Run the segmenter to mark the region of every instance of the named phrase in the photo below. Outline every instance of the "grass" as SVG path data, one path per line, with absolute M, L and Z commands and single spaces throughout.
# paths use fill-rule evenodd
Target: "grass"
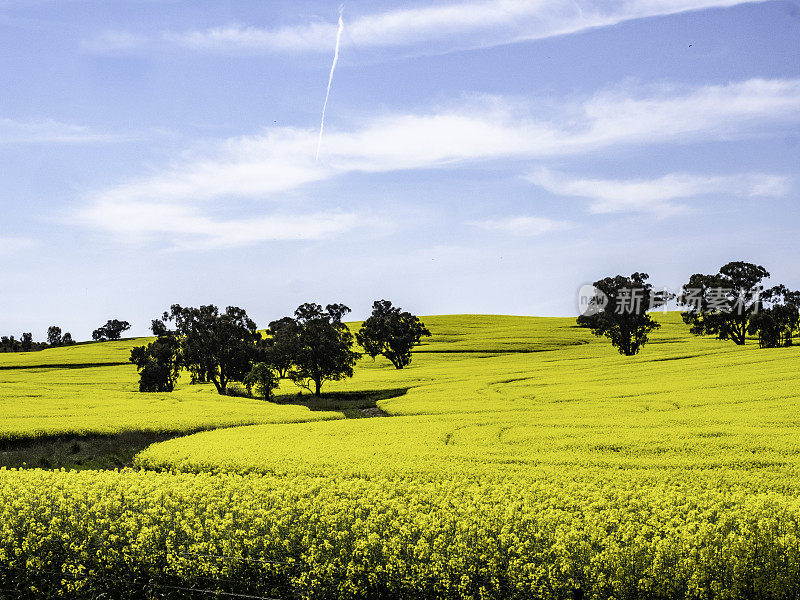
M 73 435 L 47 436 L 35 439 L 7 440 L 4 444 L 0 444 L 0 468 L 30 468 L 86 470 L 109 469 L 119 469 L 133 466 L 133 460 L 136 454 L 150 445 L 173 437 L 175 434 L 133 431 L 109 435 Z
M 407 392 L 407 388 L 390 389 L 345 391 L 323 393 L 320 397 L 307 394 L 300 394 L 294 395 L 287 393 L 278 395 L 275 400 L 279 405 L 293 405 L 305 407 L 312 411 L 334 411 L 341 412 L 345 418 L 361 418 L 379 416 L 387 416 L 385 412 L 378 408 L 378 402 L 402 396 Z

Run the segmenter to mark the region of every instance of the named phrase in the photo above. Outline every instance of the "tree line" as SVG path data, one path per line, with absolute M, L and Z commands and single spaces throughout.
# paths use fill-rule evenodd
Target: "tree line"
M 288 379 L 299 387 L 319 396 L 325 383 L 353 377 L 355 364 L 362 354 L 356 348 L 356 341 L 370 357 L 385 356 L 398 370 L 410 364 L 412 349 L 431 333 L 417 316 L 392 305 L 388 300 L 374 301 L 371 315 L 354 335 L 341 319 L 351 310 L 343 304 L 329 304 L 324 307 L 315 303 L 303 303 L 292 315 L 270 322 L 264 335 L 258 331 L 255 323 L 242 308 L 231 306 L 222 311 L 216 306 L 184 307 L 176 303 L 159 318 L 152 321 L 151 329 L 156 338 L 152 343 L 132 348 L 130 360 L 137 367 L 140 379 L 139 388 L 141 392 L 172 392 L 183 369 L 189 373 L 193 383 L 211 382 L 220 395 L 228 394 L 230 382 L 241 382 L 249 392 L 270 400 L 281 379 Z
M 69 346 L 76 343 L 69 332 L 62 333 L 62 329 L 58 326 L 53 325 L 48 328 L 47 337 L 47 341 L 43 342 L 35 342 L 31 332 L 24 332 L 18 341 L 14 336 L 0 336 L 0 352 L 21 352 L 38 351 L 54 347 Z
M 594 294 L 583 313 L 577 319 L 578 325 L 590 329 L 594 335 L 607 337 L 619 353 L 627 356 L 636 355 L 648 340 L 648 334 L 661 327 L 648 312 L 665 306 L 673 299 L 682 309 L 682 319 L 693 335 L 711 335 L 743 346 L 749 336 L 757 337 L 760 348 L 774 348 L 792 346 L 794 336 L 800 327 L 800 291 L 794 291 L 781 284 L 767 288 L 763 283 L 771 275 L 764 267 L 743 261 L 734 261 L 722 266 L 716 274 L 693 274 L 677 294 L 655 289 L 648 281 L 648 274 L 636 272 L 629 277 L 619 275 L 594 281 Z
M 53 325 L 48 328 L 46 342 L 35 342 L 31 332 L 24 332 L 19 340 L 12 336 L 0 336 L 0 352 L 21 352 L 38 351 L 50 348 L 70 346 L 76 343 L 70 332 L 62 332 L 61 326 Z M 130 329 L 130 324 L 126 321 L 111 319 L 104 325 L 94 330 L 92 334 L 92 340 L 99 341 L 119 340 L 123 332 Z

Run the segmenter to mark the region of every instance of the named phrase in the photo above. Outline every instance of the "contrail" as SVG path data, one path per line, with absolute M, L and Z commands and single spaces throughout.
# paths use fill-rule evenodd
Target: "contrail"
M 326 110 L 331 88 L 334 71 L 338 61 L 340 42 L 344 26 L 342 14 L 343 12 L 344 5 L 340 5 L 339 10 L 338 28 L 337 32 L 334 55 L 330 71 L 326 94 L 322 112 L 318 143 L 315 160 L 318 160 L 323 136 L 325 117 Z

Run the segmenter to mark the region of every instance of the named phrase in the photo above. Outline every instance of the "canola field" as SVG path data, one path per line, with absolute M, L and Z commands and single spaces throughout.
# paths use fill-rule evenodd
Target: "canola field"
M 312 412 L 300 406 L 280 407 L 251 399 L 219 396 L 211 385 L 195 386 L 183 384 L 173 393 L 139 394 L 136 369 L 128 360 L 132 346 L 147 343 L 147 338 L 71 346 L 27 353 L 0 353 L 0 445 L 17 440 L 72 434 L 85 435 L 97 434 L 108 435 L 129 431 L 164 432 L 187 432 L 220 427 L 260 423 L 276 423 L 341 418 L 337 413 Z
M 624 357 L 569 319 L 461 315 L 423 318 L 434 336 L 418 349 L 410 366 L 398 372 L 385 359 L 359 361 L 354 379 L 329 385 L 328 392 L 395 390 L 377 405 L 389 417 L 365 419 L 240 398 L 217 398 L 208 387 L 182 384 L 174 394 L 137 394 L 135 368 L 125 365 L 85 366 L 85 362 L 106 363 L 101 344 L 75 348 L 74 367 L 0 369 L 0 436 L 41 435 L 69 430 L 98 432 L 151 427 L 195 433 L 149 446 L 136 457 L 136 468 L 119 471 L 0 470 L 0 591 L 0 597 L 147 598 L 208 597 L 209 592 L 271 598 L 532 598 L 562 599 L 685 598 L 800 598 L 800 387 L 797 383 L 800 347 L 767 350 L 690 336 L 677 314 L 657 315 L 663 326 L 637 357 Z M 0 367 L 45 358 L 46 352 L 0 360 Z M 109 344 L 108 356 L 123 354 L 126 342 Z M 278 397 L 296 396 L 297 390 L 284 383 Z M 39 411 L 22 427 L 27 408 Z

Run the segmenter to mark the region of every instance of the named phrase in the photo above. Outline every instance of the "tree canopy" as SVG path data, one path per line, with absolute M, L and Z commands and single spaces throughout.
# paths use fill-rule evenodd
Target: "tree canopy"
M 123 332 L 128 330 L 132 326 L 126 321 L 122 321 L 115 319 L 111 319 L 104 325 L 94 330 L 92 334 L 92 339 L 96 341 L 101 341 L 116 340 L 120 339 Z
M 281 379 L 287 377 L 300 347 L 300 327 L 295 319 L 288 316 L 269 323 L 266 337 L 260 347 L 263 361 L 273 366 Z
M 693 274 L 684 286 L 678 302 L 688 309 L 682 313 L 683 321 L 690 326 L 691 333 L 698 335 L 714 335 L 723 340 L 731 340 L 738 345 L 744 345 L 752 316 L 762 307 L 762 281 L 770 276 L 769 272 L 762 266 L 740 261 L 728 263 L 720 268 L 718 274 Z
M 51 346 L 60 346 L 62 343 L 62 329 L 59 327 L 54 325 L 49 327 L 47 333 L 47 343 Z
M 62 331 L 61 327 L 53 325 L 48 328 L 47 335 L 47 344 L 51 347 L 67 346 L 75 343 L 72 338 L 71 334 L 67 332 L 62 335 Z
M 266 400 L 272 400 L 273 396 L 273 390 L 279 386 L 279 376 L 277 371 L 273 365 L 265 362 L 256 362 L 253 366 L 249 373 L 245 376 L 243 382 L 246 387 L 249 395 L 254 390 Z
M 178 379 L 182 364 L 181 357 L 180 341 L 176 333 L 154 324 L 160 321 L 154 321 L 153 330 L 158 336 L 156 340 L 144 346 L 135 347 L 131 350 L 130 361 L 136 365 L 140 375 L 139 392 L 172 392 Z
M 792 337 L 800 325 L 800 291 L 790 291 L 785 285 L 778 285 L 766 290 L 762 295 L 761 308 L 751 316 L 748 326 L 748 334 L 757 335 L 760 347 L 765 348 L 773 348 L 792 345 Z
M 223 313 L 215 305 L 205 305 L 198 308 L 182 306 L 175 304 L 170 307 L 170 312 L 163 315 L 162 322 L 174 321 L 177 335 L 181 336 L 182 361 L 185 367 L 193 372 L 202 372 L 215 386 L 219 394 L 226 394 L 228 383 L 232 381 L 242 381 L 251 368 L 251 364 L 256 357 L 256 343 L 261 337 L 257 331 L 255 322 L 249 318 L 244 309 L 229 306 Z
M 397 307 L 393 307 L 391 302 L 386 300 L 378 300 L 373 303 L 373 308 L 371 316 L 365 320 L 361 328 L 356 334 L 356 339 L 367 354 L 373 358 L 382 355 L 392 362 L 396 369 L 401 369 L 410 363 L 413 347 L 420 343 L 422 337 L 432 335 L 418 317 Z
M 298 307 L 295 312 L 295 321 L 299 332 L 297 349 L 289 376 L 296 385 L 309 390 L 319 397 L 324 382 L 345 379 L 353 376 L 354 367 L 361 354 L 353 350 L 354 338 L 348 327 L 340 319 L 351 310 L 343 304 L 329 304 L 324 308 L 316 303 L 307 303 Z
M 594 282 L 595 294 L 589 305 L 588 310 L 577 318 L 578 325 L 589 328 L 595 336 L 606 336 L 620 353 L 626 356 L 635 355 L 648 340 L 648 334 L 661 326 L 646 312 L 650 309 L 663 305 L 668 299 L 664 293 L 653 291 L 652 285 L 648 282 L 649 274 L 636 272 L 629 277 L 619 275 L 602 279 Z

